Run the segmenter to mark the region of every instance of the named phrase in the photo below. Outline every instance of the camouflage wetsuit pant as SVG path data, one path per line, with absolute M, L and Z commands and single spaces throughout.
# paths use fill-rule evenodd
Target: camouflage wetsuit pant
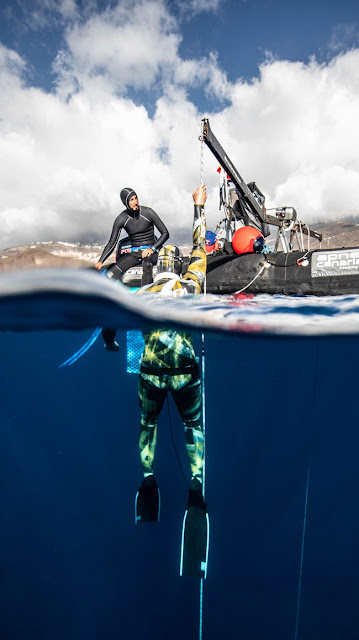
M 184 426 L 186 447 L 190 463 L 192 476 L 202 481 L 204 448 L 204 441 L 201 420 L 201 383 L 197 366 L 192 374 L 167 375 L 162 372 L 160 376 L 141 373 L 139 377 L 139 386 L 138 391 L 141 414 L 141 422 L 139 442 L 140 455 L 145 477 L 153 472 L 153 463 L 156 444 L 158 419 L 168 392 L 171 392 L 182 419 Z

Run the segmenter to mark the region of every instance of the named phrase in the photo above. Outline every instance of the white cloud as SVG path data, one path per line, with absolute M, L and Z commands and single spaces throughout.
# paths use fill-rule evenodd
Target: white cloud
M 182 14 L 196 15 L 203 12 L 209 12 L 213 11 L 216 12 L 223 3 L 223 0 L 177 0 L 177 4 L 178 4 Z
M 357 23 L 341 23 L 337 24 L 333 30 L 329 43 L 329 49 L 336 53 L 342 52 L 352 47 L 356 44 L 358 44 L 359 36 L 359 29 Z
M 73 72 L 81 81 L 89 76 L 105 74 L 110 77 L 116 91 L 123 91 L 129 85 L 135 88 L 149 88 L 156 79 L 160 66 L 165 70 L 167 64 L 171 67 L 176 59 L 180 37 L 175 31 L 176 24 L 166 9 L 164 3 L 158 0 L 141 0 L 135 3 L 128 1 L 122 2 L 115 7 L 106 9 L 103 13 L 93 15 L 84 23 L 77 23 L 67 31 L 68 60 Z
M 72 92 L 78 87 L 86 90 L 95 83 L 108 83 L 114 92 L 124 95 L 128 89 L 143 90 L 155 89 L 164 91 L 168 85 L 203 86 L 214 95 L 218 97 L 226 96 L 226 76 L 218 67 L 217 55 L 213 52 L 208 59 L 182 59 L 179 54 L 179 48 L 182 38 L 179 31 L 179 25 L 170 13 L 164 0 L 124 0 L 117 5 L 108 8 L 101 13 L 94 14 L 84 21 L 78 21 L 69 25 L 66 31 L 67 50 L 60 51 L 53 66 L 58 78 L 58 89 L 63 96 Z
M 8 49 L 0 43 L 0 69 L 2 69 L 4 73 L 4 77 L 2 74 L 1 80 L 5 77 L 8 82 L 12 85 L 17 82 L 21 75 L 26 69 L 26 63 L 19 54 L 12 50 Z M 1 90 L 6 91 L 6 85 L 3 85 Z
M 16 25 L 19 33 L 26 31 L 42 31 L 49 27 L 51 27 L 55 24 L 74 20 L 78 14 L 78 10 L 76 0 L 13 0 L 13 2 L 9 2 L 3 9 L 8 18 L 12 19 Z
M 76 17 L 77 13 L 77 5 L 75 0 L 61 0 L 58 4 L 58 9 L 60 13 L 64 18 L 68 19 L 72 19 Z
M 359 50 L 353 50 L 334 59 L 327 65 L 319 64 L 314 60 L 307 65 L 285 61 L 270 61 L 262 65 L 260 77 L 250 84 L 241 82 L 237 83 L 232 94 L 233 104 L 223 112 L 215 115 L 212 124 L 238 169 L 248 181 L 253 179 L 269 195 L 267 205 L 293 205 L 306 220 L 333 219 L 359 214 L 359 208 L 355 194 L 359 169 L 359 129 L 356 125 L 356 114 L 359 108 Z M 342 178 L 348 188 L 351 183 L 351 201 L 346 197 L 341 200 Z M 331 199 L 326 198 L 329 184 L 328 175 L 336 175 L 337 179 L 330 189 Z M 342 167 L 343 173 L 334 172 L 333 167 Z M 338 197 L 334 197 L 334 191 L 338 192 Z M 233 154 L 228 149 L 236 150 Z
M 77 240 L 109 235 L 115 215 L 123 208 L 118 194 L 123 186 L 132 186 L 138 191 L 141 201 L 157 210 L 175 236 L 185 231 L 190 235 L 191 219 L 191 192 L 199 182 L 200 160 L 199 134 L 202 115 L 188 97 L 191 86 L 199 88 L 216 100 L 217 112 L 208 114 L 213 131 L 246 181 L 254 180 L 267 195 L 267 205 L 293 205 L 305 222 L 359 215 L 358 197 L 359 169 L 357 116 L 359 109 L 359 49 L 339 55 L 328 64 L 319 64 L 313 59 L 308 65 L 267 58 L 260 69 L 260 76 L 249 83 L 240 81 L 230 84 L 214 53 L 207 58 L 186 60 L 179 55 L 180 29 L 163 1 L 124 3 L 77 22 L 75 2 L 64 0 L 58 5 L 73 18 L 66 30 L 67 47 L 58 57 L 54 67 L 59 82 L 53 94 L 24 84 L 26 62 L 15 52 L 0 46 L 0 217 L 2 232 L 1 247 L 39 240 Z M 210 228 L 218 218 L 217 162 L 206 148 L 204 154 L 204 175 L 210 195 L 207 209 Z M 147 88 L 146 99 L 156 94 L 152 117 L 142 106 L 129 98 L 126 89 Z M 224 108 L 218 100 L 224 96 L 232 102 Z

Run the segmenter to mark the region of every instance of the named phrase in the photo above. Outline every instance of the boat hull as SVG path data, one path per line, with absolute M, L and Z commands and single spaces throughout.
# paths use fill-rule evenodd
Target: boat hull
M 346 249 L 320 250 L 309 252 L 294 251 L 290 253 L 279 252 L 270 254 L 225 254 L 208 256 L 206 287 L 208 293 L 229 295 L 242 290 L 254 294 L 261 293 L 291 295 L 314 295 L 318 296 L 333 295 L 359 294 L 359 246 Z M 125 284 L 135 287 L 141 286 L 142 267 L 135 267 L 126 272 L 123 279 Z M 188 258 L 184 259 L 184 270 L 188 262 Z
M 359 294 L 359 247 L 347 248 L 349 249 L 323 250 L 314 251 L 309 253 L 296 251 L 289 253 L 278 252 L 269 255 L 259 254 L 225 255 L 212 256 L 208 257 L 207 280 L 207 291 L 216 294 L 231 294 L 243 290 L 250 293 L 260 293 L 294 295 L 315 295 L 319 296 L 330 295 Z

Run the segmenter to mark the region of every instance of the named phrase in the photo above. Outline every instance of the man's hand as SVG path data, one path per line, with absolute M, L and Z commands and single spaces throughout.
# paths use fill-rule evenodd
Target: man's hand
M 142 250 L 142 258 L 145 258 L 150 256 L 154 253 L 152 249 L 150 248 Z
M 98 271 L 99 270 L 102 268 L 102 264 L 99 260 L 98 262 L 96 262 L 95 267 Z
M 206 201 L 207 197 L 206 188 L 204 184 L 202 183 L 192 194 L 195 206 L 196 205 L 204 205 Z

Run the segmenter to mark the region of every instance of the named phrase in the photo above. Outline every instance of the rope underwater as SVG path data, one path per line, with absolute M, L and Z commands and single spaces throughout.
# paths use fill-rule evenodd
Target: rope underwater
M 203 456 L 203 474 L 202 479 L 203 493 L 203 497 L 205 500 L 205 431 L 205 344 L 204 333 L 202 333 L 202 341 L 201 364 L 201 380 L 202 402 L 202 426 L 204 447 Z M 203 576 L 200 581 L 200 600 L 199 623 L 199 640 L 202 640 L 203 630 L 203 603 L 204 581 Z
M 298 583 L 298 592 L 297 599 L 296 618 L 295 625 L 294 640 L 298 640 L 300 609 L 301 602 L 302 580 L 304 557 L 305 538 L 306 532 L 307 516 L 310 480 L 312 449 L 312 430 L 309 435 L 310 435 L 307 470 L 306 481 L 306 485 L 304 505 L 302 536 L 300 561 Z M 319 348 L 317 343 L 316 348 L 315 371 L 314 376 L 313 407 L 315 408 L 317 397 L 318 369 L 318 364 L 319 356 L 318 352 Z
M 205 339 L 204 334 L 202 331 L 201 342 L 201 384 L 202 402 L 201 406 L 202 412 L 202 427 L 204 447 L 203 456 L 203 473 L 202 477 L 203 497 L 205 500 Z M 203 608 L 204 586 L 204 580 L 203 576 L 200 580 L 200 592 L 199 615 L 199 640 L 202 640 L 203 634 Z M 201 133 L 200 140 L 201 144 L 200 149 L 200 184 L 204 184 L 204 165 L 203 161 L 204 153 L 203 155 L 204 145 L 203 131 L 204 123 L 202 119 L 201 128 Z M 206 275 L 205 273 L 204 286 L 204 294 L 206 297 Z

